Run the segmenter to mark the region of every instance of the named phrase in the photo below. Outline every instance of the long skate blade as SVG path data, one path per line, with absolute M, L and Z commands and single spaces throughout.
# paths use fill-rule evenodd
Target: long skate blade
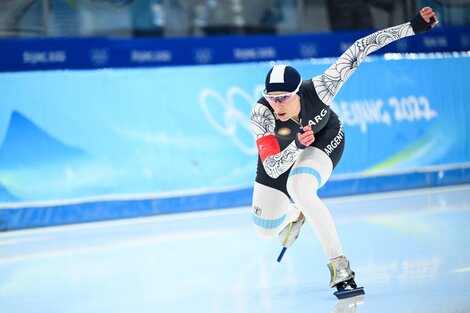
M 343 299 L 365 294 L 364 288 L 362 287 L 357 287 L 359 288 L 351 289 L 342 289 L 344 290 L 334 292 L 334 295 L 339 299 Z
M 284 246 L 280 254 L 277 259 L 277 262 L 281 262 L 282 258 L 283 258 L 284 254 L 285 253 L 287 248 L 285 247 Z

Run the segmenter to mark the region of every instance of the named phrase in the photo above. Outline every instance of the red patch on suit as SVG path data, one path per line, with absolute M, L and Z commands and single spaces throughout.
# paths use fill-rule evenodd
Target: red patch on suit
M 276 155 L 277 154 L 281 151 L 279 143 L 276 138 L 275 135 L 268 135 L 258 139 L 256 142 L 261 160 L 264 162 L 264 160 L 270 156 Z

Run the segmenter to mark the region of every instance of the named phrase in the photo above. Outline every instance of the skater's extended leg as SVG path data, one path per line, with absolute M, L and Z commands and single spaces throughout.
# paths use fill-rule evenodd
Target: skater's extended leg
M 287 184 L 288 191 L 291 196 L 314 230 L 322 246 L 325 253 L 330 261 L 328 267 L 331 273 L 330 287 L 335 287 L 339 290 L 334 294 L 340 299 L 363 294 L 365 294 L 363 288 L 357 288 L 356 284 L 354 280 L 355 275 L 349 266 L 349 262 L 343 255 L 342 247 L 331 215 L 325 204 L 321 201 L 317 195 L 317 190 L 327 181 L 331 174 L 333 166 L 330 158 L 320 149 L 313 147 L 307 147 L 295 164 L 290 173 Z
M 329 157 L 324 152 L 317 148 L 313 147 L 307 147 L 295 164 L 290 173 L 287 185 L 288 191 L 292 198 L 303 214 L 308 222 L 314 230 L 320 242 L 327 257 L 331 260 L 342 256 L 343 252 L 337 231 L 330 213 L 328 209 L 321 199 L 317 196 L 317 191 L 329 178 L 333 169 L 333 165 Z

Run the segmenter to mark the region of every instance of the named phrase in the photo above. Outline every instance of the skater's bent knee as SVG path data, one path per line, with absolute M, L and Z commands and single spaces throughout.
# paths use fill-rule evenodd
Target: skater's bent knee
M 259 206 L 254 206 L 252 214 L 252 222 L 254 227 L 256 231 L 261 237 L 266 238 L 270 238 L 275 235 L 279 233 L 281 226 L 282 228 L 286 221 L 286 213 L 279 209 L 277 210 L 262 210 Z M 286 207 L 287 207 L 288 203 L 285 203 Z
M 273 229 L 271 229 L 263 228 L 255 224 L 253 224 L 255 230 L 258 235 L 263 239 L 269 239 L 278 234 L 277 228 Z
M 280 218 L 274 219 L 266 219 L 259 216 L 255 214 L 253 214 L 252 219 L 253 225 L 256 231 L 262 238 L 266 238 L 267 239 L 279 233 L 279 229 L 284 221 L 285 219 L 285 215 L 281 216 Z

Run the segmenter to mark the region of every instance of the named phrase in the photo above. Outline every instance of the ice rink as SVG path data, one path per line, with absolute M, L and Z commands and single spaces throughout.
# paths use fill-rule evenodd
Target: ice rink
M 110 313 L 182 312 L 221 313 L 241 313 L 394 312 L 458 313 L 470 312 L 470 292 L 467 284 L 470 280 L 470 184 L 461 186 L 326 199 L 334 218 L 346 253 L 357 276 L 356 282 L 365 288 L 366 297 L 337 301 L 328 287 L 329 275 L 325 258 L 313 232 L 306 223 L 297 242 L 286 253 L 281 263 L 275 262 L 281 248 L 276 238 L 266 241 L 258 238 L 251 225 L 251 211 L 248 207 L 85 224 L 0 233 L 0 313 L 87 313 L 91 312 Z

